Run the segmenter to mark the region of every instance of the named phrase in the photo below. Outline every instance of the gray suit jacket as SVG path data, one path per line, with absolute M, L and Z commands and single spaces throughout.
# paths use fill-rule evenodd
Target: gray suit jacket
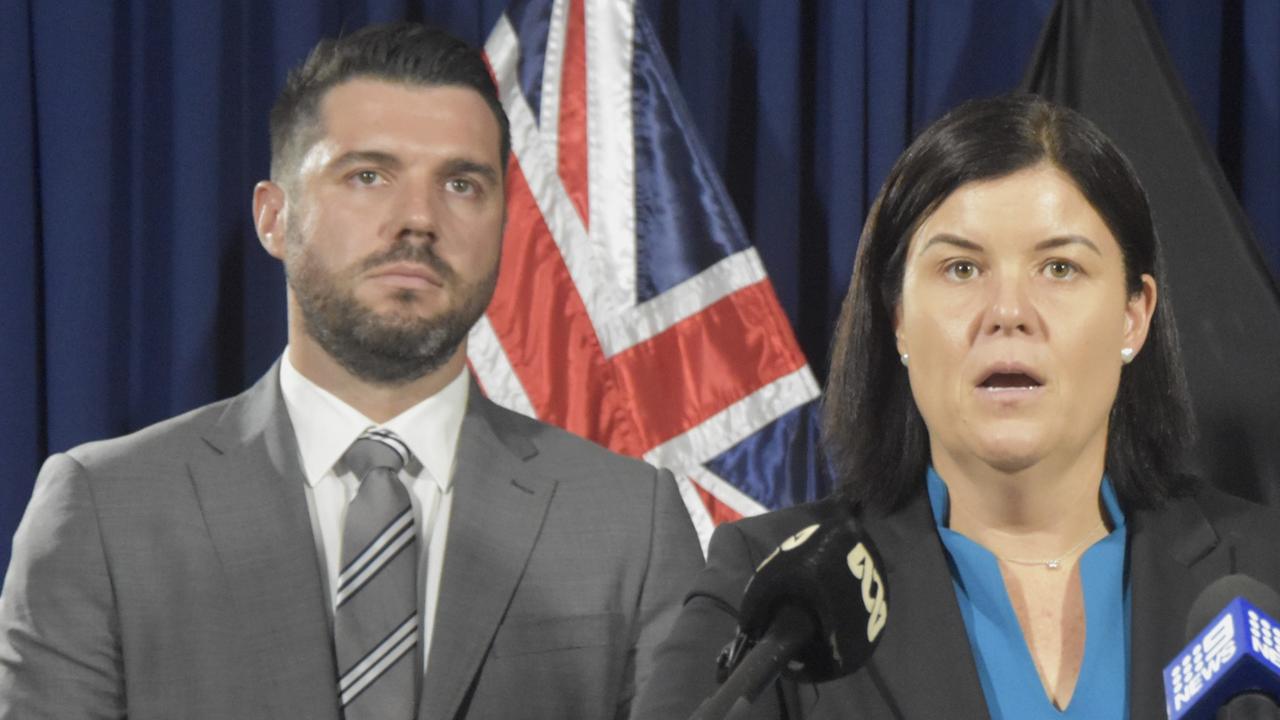
M 985 720 L 990 715 L 953 588 L 948 563 L 923 488 L 906 506 L 888 514 L 864 514 L 859 518 L 884 559 L 889 615 L 880 642 L 866 665 L 848 677 L 817 685 L 781 681 L 760 696 L 747 716 L 754 720 L 840 718 L 876 720 L 928 719 Z M 1280 513 L 1203 487 L 1195 496 L 1171 500 L 1159 508 L 1128 513 L 1127 575 L 1131 594 L 1129 653 L 1129 719 L 1156 720 L 1166 718 L 1161 670 L 1186 645 L 1184 631 L 1190 606 L 1204 586 L 1223 575 L 1240 572 L 1280 589 Z M 753 569 L 786 538 L 808 525 L 822 520 L 823 505 L 812 503 L 719 526 L 712 538 L 706 567 L 697 580 L 670 638 L 657 650 L 658 671 L 636 704 L 636 720 L 685 718 L 716 689 L 716 655 L 735 636 L 738 605 Z
M 118 439 L 88 444 L 47 460 L 19 530 L 0 602 L 0 719 L 83 718 L 266 718 L 339 719 L 330 621 L 293 432 L 274 369 L 246 393 Z M 613 454 L 574 436 L 499 408 L 473 391 L 459 440 L 454 498 L 428 674 L 423 683 L 419 718 L 625 718 L 631 699 L 652 671 L 652 651 L 673 623 L 681 597 L 703 564 L 695 535 L 670 474 Z

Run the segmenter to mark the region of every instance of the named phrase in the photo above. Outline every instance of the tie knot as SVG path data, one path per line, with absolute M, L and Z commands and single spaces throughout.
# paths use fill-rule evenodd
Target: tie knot
M 406 444 L 392 432 L 380 429 L 368 429 L 350 447 L 343 456 L 344 464 L 362 481 L 370 471 L 381 468 L 390 470 L 394 473 L 398 473 L 408 461 L 411 454 Z

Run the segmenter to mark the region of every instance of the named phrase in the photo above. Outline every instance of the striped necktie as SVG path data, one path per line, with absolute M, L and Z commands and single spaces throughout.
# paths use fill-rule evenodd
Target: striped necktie
M 408 720 L 415 715 L 415 649 L 418 642 L 419 616 L 417 609 L 417 538 L 409 494 L 397 474 L 410 458 L 408 447 L 390 431 L 371 429 L 362 434 L 342 457 L 345 464 L 360 480 L 358 491 L 347 507 L 343 533 L 341 568 L 335 602 L 335 642 L 339 672 L 339 696 L 345 720 Z

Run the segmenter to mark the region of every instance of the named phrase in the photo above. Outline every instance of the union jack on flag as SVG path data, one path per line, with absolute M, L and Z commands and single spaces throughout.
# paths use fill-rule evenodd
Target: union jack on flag
M 827 492 L 809 447 L 814 434 L 811 410 L 819 390 L 772 287 L 709 158 L 696 140 L 693 125 L 651 26 L 632 3 L 615 0 L 515 0 L 497 22 L 484 48 L 511 124 L 513 151 L 508 172 L 508 216 L 499 281 L 492 304 L 469 338 L 469 361 L 486 394 L 502 405 L 562 427 L 617 451 L 672 470 L 704 544 L 715 524 L 813 498 Z

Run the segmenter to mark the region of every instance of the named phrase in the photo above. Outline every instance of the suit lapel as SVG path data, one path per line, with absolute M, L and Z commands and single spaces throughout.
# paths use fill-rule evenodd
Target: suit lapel
M 1135 720 L 1166 717 L 1162 671 L 1165 666 L 1185 644 L 1184 631 L 1188 610 L 1198 594 L 1209 582 L 1231 571 L 1230 547 L 1222 543 L 1198 504 L 1189 497 L 1172 501 L 1158 511 L 1138 511 L 1132 517 L 1128 564 L 1131 590 L 1130 646 L 1130 717 Z
M 903 509 L 888 516 L 865 518 L 866 533 L 874 539 L 885 563 L 890 611 L 882 641 L 867 664 L 868 676 L 893 709 L 895 718 L 990 717 L 950 579 L 951 575 L 940 540 L 936 536 L 925 493 L 920 493 Z M 1130 531 L 1127 564 L 1131 594 L 1129 716 L 1135 720 L 1166 718 L 1162 671 L 1184 644 L 1183 631 L 1188 610 L 1200 591 L 1215 579 L 1233 571 L 1230 544 L 1221 540 L 1195 499 L 1185 498 L 1170 502 L 1158 510 L 1134 512 L 1128 520 Z M 854 691 L 850 684 L 838 681 L 822 688 L 823 708 L 839 707 L 842 694 Z M 801 704 L 806 707 L 817 701 L 811 686 L 800 686 Z
M 214 429 L 204 437 L 211 452 L 192 462 L 191 473 L 212 542 L 220 560 L 235 613 L 234 619 L 241 627 L 236 651 L 241 661 L 257 664 L 257 677 L 271 679 L 269 694 L 263 698 L 275 717 L 338 718 L 335 685 L 336 676 L 325 596 L 294 435 L 279 389 L 278 364 L 261 381 L 230 403 Z
M 874 683 L 881 684 L 904 718 L 985 718 L 989 715 L 963 621 L 951 583 L 951 575 L 930 511 L 928 499 L 922 488 L 905 507 L 884 517 L 867 519 L 867 534 L 878 542 L 886 567 L 886 583 L 889 594 L 889 616 L 882 641 L 867 665 Z
M 555 482 L 532 474 L 523 461 L 537 453 L 532 444 L 517 432 L 503 426 L 493 405 L 473 386 L 460 437 L 455 472 L 454 493 L 428 667 L 418 718 L 435 720 L 456 717 L 470 691 L 498 627 L 502 621 L 537 538 L 555 487 Z
M 869 670 L 882 673 L 882 681 L 904 717 L 989 717 L 967 635 L 950 582 L 950 571 L 930 518 L 927 498 L 922 492 L 904 509 L 885 518 L 867 520 L 868 534 L 879 543 L 887 568 L 890 616 L 882 643 L 872 656 Z M 1187 612 L 1199 592 L 1211 581 L 1232 571 L 1229 545 L 1221 541 L 1196 500 L 1185 498 L 1170 502 L 1159 510 L 1132 513 L 1127 564 L 1131 591 L 1129 714 L 1135 720 L 1166 717 L 1162 670 L 1184 644 L 1183 633 Z
M 990 717 L 969 642 L 950 579 L 951 575 L 923 489 L 902 508 L 886 516 L 870 516 L 862 518 L 867 536 L 873 539 L 884 563 L 889 613 L 881 641 L 864 668 L 866 676 L 884 700 L 895 718 L 953 718 L 980 719 Z M 853 683 L 836 681 L 815 692 L 811 686 L 800 686 L 800 706 L 809 706 L 823 696 L 821 717 L 842 716 L 841 706 L 858 707 L 858 699 L 844 696 L 858 691 Z
M 879 543 L 887 568 L 890 615 L 883 640 L 869 663 L 872 674 L 879 672 L 902 717 L 989 717 L 968 639 L 949 580 L 950 573 L 941 544 L 932 528 L 926 497 L 923 492 L 898 514 L 867 520 L 868 534 Z M 1187 612 L 1199 592 L 1213 580 L 1232 571 L 1229 544 L 1222 542 L 1195 499 L 1185 498 L 1170 502 L 1159 510 L 1135 512 L 1129 520 L 1130 533 L 1127 564 L 1131 589 L 1129 715 L 1135 720 L 1166 717 L 1162 670 L 1185 643 L 1183 633 Z

